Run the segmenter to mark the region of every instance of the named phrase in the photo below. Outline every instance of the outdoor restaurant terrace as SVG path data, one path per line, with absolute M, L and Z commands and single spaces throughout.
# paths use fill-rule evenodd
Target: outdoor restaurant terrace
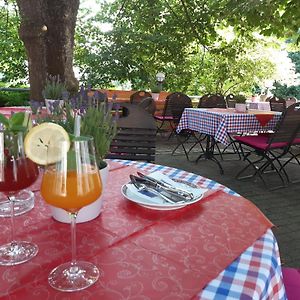
M 297 0 L 269 1 L 161 1 L 22 0 L 12 1 L 0 0 L 0 299 L 48 299 L 161 300 L 177 299 L 222 300 L 243 299 L 300 300 L 300 95 L 299 6 Z

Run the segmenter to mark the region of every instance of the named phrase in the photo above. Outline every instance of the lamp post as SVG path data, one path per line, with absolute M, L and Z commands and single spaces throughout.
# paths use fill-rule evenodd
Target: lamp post
M 162 90 L 162 86 L 163 82 L 165 79 L 165 74 L 161 72 L 158 72 L 156 75 L 157 82 L 160 89 L 161 90 Z

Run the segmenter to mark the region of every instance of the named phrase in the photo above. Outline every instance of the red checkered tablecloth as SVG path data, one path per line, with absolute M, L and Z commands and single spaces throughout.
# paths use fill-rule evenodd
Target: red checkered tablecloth
M 177 128 L 177 133 L 184 129 L 188 129 L 212 136 L 217 141 L 227 146 L 230 142 L 228 134 L 238 132 L 247 133 L 251 133 L 259 131 L 273 130 L 281 117 L 281 113 L 277 112 L 257 111 L 250 111 L 246 113 L 237 113 L 232 109 L 204 109 L 186 108 L 183 113 Z M 264 125 L 266 126 L 262 126 L 257 117 L 257 115 L 265 115 L 273 114 L 273 118 Z

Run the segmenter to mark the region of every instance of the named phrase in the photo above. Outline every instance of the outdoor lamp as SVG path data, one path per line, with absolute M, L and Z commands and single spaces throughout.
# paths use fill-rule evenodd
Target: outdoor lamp
M 156 74 L 156 78 L 159 83 L 162 83 L 163 82 L 165 78 L 165 74 L 161 72 L 159 72 Z

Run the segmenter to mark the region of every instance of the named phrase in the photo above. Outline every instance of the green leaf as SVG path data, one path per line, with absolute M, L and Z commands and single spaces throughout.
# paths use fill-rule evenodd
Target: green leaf
M 9 129 L 9 130 L 14 132 L 18 131 L 22 131 L 25 132 L 27 128 L 22 125 L 16 124 L 12 124 Z
M 23 112 L 18 112 L 14 114 L 13 114 L 10 119 L 9 122 L 11 127 L 15 125 L 22 125 L 25 117 L 25 113 Z
M 6 127 L 10 126 L 9 125 L 9 120 L 2 114 L 0 114 L 0 123 L 1 123 Z

